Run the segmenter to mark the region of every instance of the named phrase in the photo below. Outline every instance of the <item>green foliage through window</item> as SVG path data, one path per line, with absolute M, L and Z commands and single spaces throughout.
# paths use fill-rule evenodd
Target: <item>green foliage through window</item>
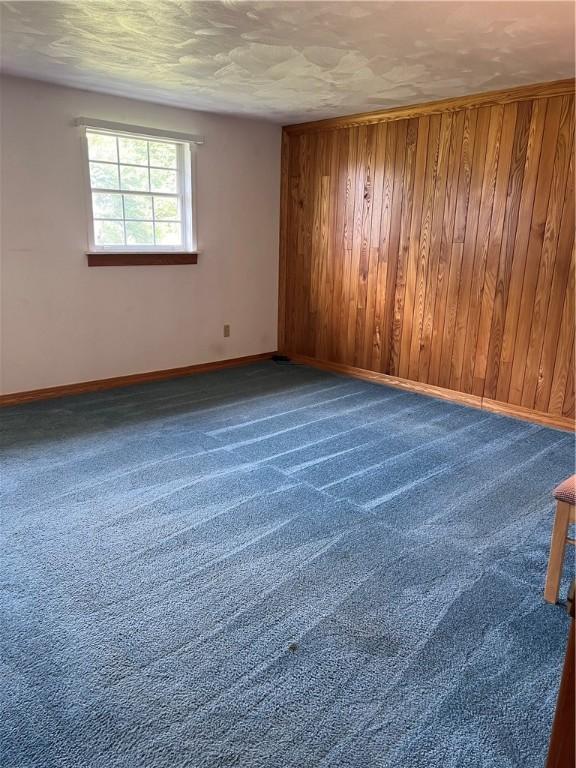
M 94 230 L 94 243 L 96 247 L 123 246 L 128 249 L 140 246 L 148 248 L 163 247 L 185 247 L 182 216 L 184 181 L 181 166 L 178 143 L 88 130 L 87 137 Z

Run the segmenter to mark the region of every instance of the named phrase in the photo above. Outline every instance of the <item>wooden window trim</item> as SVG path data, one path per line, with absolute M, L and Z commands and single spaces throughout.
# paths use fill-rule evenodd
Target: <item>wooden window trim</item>
M 182 265 L 197 264 L 198 252 L 177 252 L 173 251 L 163 252 L 141 252 L 126 251 L 122 252 L 87 252 L 88 267 L 128 266 L 167 265 Z

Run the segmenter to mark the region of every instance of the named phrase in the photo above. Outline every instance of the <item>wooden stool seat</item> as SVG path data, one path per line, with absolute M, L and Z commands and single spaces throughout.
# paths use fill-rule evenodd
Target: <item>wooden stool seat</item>
M 565 480 L 554 489 L 554 496 L 557 502 L 556 511 L 550 546 L 550 550 L 544 595 L 546 601 L 553 603 L 557 601 L 565 554 L 566 543 L 576 545 L 576 541 L 568 536 L 568 529 L 570 525 L 576 523 L 576 474 Z

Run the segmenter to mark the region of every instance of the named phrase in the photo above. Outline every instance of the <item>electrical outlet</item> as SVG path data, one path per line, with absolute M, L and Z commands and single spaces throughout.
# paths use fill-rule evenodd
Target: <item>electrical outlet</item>
M 230 325 L 228 324 L 224 324 L 223 329 L 223 336 L 226 338 L 230 337 Z

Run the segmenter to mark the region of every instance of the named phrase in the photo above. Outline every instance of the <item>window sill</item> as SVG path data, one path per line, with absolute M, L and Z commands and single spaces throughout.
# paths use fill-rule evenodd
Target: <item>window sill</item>
M 198 252 L 168 252 L 87 252 L 88 267 L 125 266 L 168 265 L 178 265 L 197 264 Z

